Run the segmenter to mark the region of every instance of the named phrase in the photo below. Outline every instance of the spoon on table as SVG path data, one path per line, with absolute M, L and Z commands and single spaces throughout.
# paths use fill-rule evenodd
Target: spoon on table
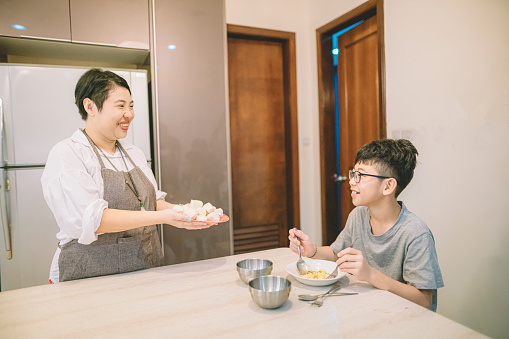
M 308 273 L 308 269 L 306 264 L 304 260 L 302 259 L 301 254 L 301 250 L 299 245 L 298 247 L 299 259 L 296 264 L 297 270 L 300 273 L 298 274 L 304 275 Z M 294 235 L 297 240 L 299 240 L 299 238 L 295 235 Z M 296 229 L 297 228 L 293 228 L 294 232 Z
M 337 293 L 323 294 L 319 295 L 303 294 L 298 296 L 299 301 L 300 300 L 307 301 L 313 301 L 319 298 L 319 297 L 340 296 L 352 295 L 356 295 L 359 293 L 353 292 L 335 292 Z

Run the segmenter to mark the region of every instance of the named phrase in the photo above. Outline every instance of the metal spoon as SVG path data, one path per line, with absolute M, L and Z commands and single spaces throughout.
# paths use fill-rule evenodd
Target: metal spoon
M 299 245 L 298 247 L 299 259 L 296 264 L 297 270 L 300 273 L 298 274 L 304 275 L 308 273 L 308 269 L 306 264 L 304 260 L 302 259 L 301 254 L 301 250 Z M 295 237 L 298 241 L 300 239 L 295 235 Z M 295 231 L 296 229 L 297 228 L 292 229 Z
M 351 292 L 337 292 L 335 293 L 325 294 L 319 295 L 303 294 L 298 296 L 299 301 L 300 300 L 307 301 L 313 301 L 319 298 L 320 297 L 337 296 L 354 295 L 358 294 L 359 293 Z

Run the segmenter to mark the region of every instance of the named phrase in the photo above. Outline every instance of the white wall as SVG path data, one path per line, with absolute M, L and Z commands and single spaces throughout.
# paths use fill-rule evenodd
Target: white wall
M 492 337 L 506 337 L 509 332 L 509 293 L 507 289 L 509 278 L 509 206 L 507 197 L 509 185 L 509 0 L 493 0 L 429 0 L 423 1 L 385 0 L 385 19 L 387 94 L 387 124 L 389 136 L 408 131 L 420 154 L 414 180 L 401 196 L 407 206 L 426 221 L 434 234 L 445 285 L 439 292 L 438 312 Z
M 509 323 L 505 319 L 509 313 L 509 294 L 505 288 L 509 280 L 509 246 L 504 244 L 509 238 L 509 205 L 505 197 L 509 189 L 509 153 L 508 149 L 509 122 L 509 0 L 385 0 L 385 34 L 388 137 L 408 135 L 420 152 L 419 163 L 413 181 L 400 197 L 408 207 L 428 223 L 435 237 L 440 264 L 446 286 L 439 291 L 438 313 L 492 337 L 506 337 L 509 332 Z M 226 23 L 296 32 L 300 157 L 301 227 L 317 243 L 321 242 L 321 225 L 317 73 L 315 33 L 318 28 L 365 2 L 360 0 L 226 0 Z M 310 146 L 303 146 L 307 139 Z

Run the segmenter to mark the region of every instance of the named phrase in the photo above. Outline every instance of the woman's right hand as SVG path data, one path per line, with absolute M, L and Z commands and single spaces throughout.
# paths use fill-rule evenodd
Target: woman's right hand
M 290 229 L 288 238 L 290 241 L 290 248 L 294 253 L 298 254 L 298 246 L 302 247 L 301 248 L 301 255 L 307 257 L 312 256 L 315 252 L 315 246 L 311 240 L 310 237 L 300 230 Z M 298 239 L 294 237 L 297 235 Z
M 158 212 L 163 213 L 164 223 L 180 228 L 192 230 L 204 229 L 211 225 L 206 223 L 194 220 L 190 220 L 187 216 L 172 209 L 163 209 Z

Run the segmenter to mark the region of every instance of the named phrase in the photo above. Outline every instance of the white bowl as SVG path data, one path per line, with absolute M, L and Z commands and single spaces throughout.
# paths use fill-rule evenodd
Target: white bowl
M 324 286 L 332 284 L 340 279 L 345 273 L 338 270 L 338 274 L 335 278 L 327 279 L 315 279 L 305 278 L 297 273 L 296 262 L 291 262 L 293 263 L 288 264 L 286 268 L 287 272 L 297 279 L 301 283 L 312 286 Z M 308 269 L 316 271 L 320 269 L 324 269 L 326 273 L 326 276 L 332 273 L 336 267 L 336 263 L 332 261 L 315 259 L 305 259 L 306 264 Z

